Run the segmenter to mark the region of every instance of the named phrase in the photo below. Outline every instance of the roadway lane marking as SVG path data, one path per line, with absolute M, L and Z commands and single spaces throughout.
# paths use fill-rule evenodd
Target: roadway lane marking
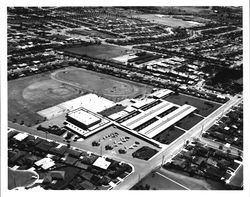
M 166 176 L 161 174 L 162 173 L 156 172 L 157 174 L 169 180 L 178 185 L 187 190 L 191 190 L 190 189 L 179 183 L 173 180 Z

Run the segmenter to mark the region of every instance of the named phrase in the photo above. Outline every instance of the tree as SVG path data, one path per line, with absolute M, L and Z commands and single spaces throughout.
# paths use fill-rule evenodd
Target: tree
M 223 150 L 223 146 L 221 144 L 219 147 L 219 150 Z

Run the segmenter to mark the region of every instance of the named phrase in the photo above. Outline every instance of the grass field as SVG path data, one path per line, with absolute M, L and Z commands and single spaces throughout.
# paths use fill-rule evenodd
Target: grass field
M 190 129 L 204 118 L 201 117 L 196 115 L 189 115 L 178 122 L 177 121 L 176 126 L 181 127 L 183 129 L 188 130 Z
M 159 134 L 152 138 L 155 140 L 160 142 L 161 143 L 165 144 L 169 144 L 171 143 L 179 137 L 185 133 L 184 131 L 179 129 L 175 127 L 169 127 L 169 128 L 165 130 Z
M 65 49 L 65 51 L 68 51 L 74 53 L 78 55 L 87 55 L 91 57 L 94 57 L 104 59 L 111 59 L 119 56 L 126 55 L 128 49 L 121 47 L 109 45 L 105 45 L 101 44 L 102 45 L 92 45 L 88 46 L 76 47 Z
M 182 105 L 186 103 L 195 107 L 198 109 L 198 114 L 202 115 L 203 116 L 207 116 L 217 109 L 221 106 L 220 104 L 209 101 L 204 100 L 199 98 L 192 97 L 187 95 L 180 94 L 178 95 L 172 95 L 168 96 L 165 100 L 166 100 L 173 103 L 180 105 Z M 208 103 L 205 103 L 206 102 Z
M 179 19 L 173 18 L 167 15 L 163 15 L 149 14 L 144 14 L 140 15 L 134 15 L 134 17 L 136 17 L 140 18 L 145 19 L 153 23 L 156 23 L 169 26 L 172 27 L 177 27 L 179 26 L 189 28 L 187 27 L 197 26 L 196 24 L 186 21 Z
M 9 81 L 8 84 L 8 120 L 13 122 L 14 118 L 20 124 L 23 120 L 25 125 L 31 126 L 35 125 L 44 120 L 45 119 L 36 113 L 39 111 L 54 106 L 58 104 L 80 96 L 88 92 L 94 92 L 109 99 L 117 101 L 128 97 L 131 97 L 151 91 L 151 88 L 147 88 L 144 86 L 135 84 L 135 83 L 119 79 L 111 76 L 80 69 L 72 68 L 69 70 L 59 70 L 54 73 L 59 76 L 59 81 L 52 79 L 50 73 L 45 73 Z M 81 95 L 79 91 L 79 90 L 81 90 Z
M 55 81 L 50 78 L 50 73 L 43 73 L 45 74 L 40 74 L 14 80 L 8 82 L 8 120 L 13 121 L 15 118 L 19 124 L 23 120 L 25 125 L 32 125 L 37 124 L 37 121 L 42 121 L 44 118 L 37 114 L 36 112 L 49 107 L 53 106 L 57 104 L 65 101 L 79 96 L 78 91 L 74 88 L 70 86 Z
M 139 85 L 129 81 L 124 80 L 104 74 L 98 73 L 91 71 L 82 69 L 70 68 L 66 70 L 59 71 L 54 75 L 55 79 L 57 79 L 63 82 L 72 84 L 73 85 L 88 91 L 97 93 L 102 96 L 108 99 L 116 101 L 127 98 L 131 98 L 137 95 L 142 94 L 148 93 L 152 89 L 150 88 L 146 88 L 145 86 Z

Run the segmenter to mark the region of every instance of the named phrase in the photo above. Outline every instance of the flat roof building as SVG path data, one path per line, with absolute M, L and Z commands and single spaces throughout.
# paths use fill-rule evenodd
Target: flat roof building
M 76 110 L 69 113 L 68 113 L 66 117 L 67 117 L 66 121 L 77 126 L 78 127 L 82 129 L 87 129 L 101 122 L 101 119 L 93 114 L 88 112 L 82 108 L 80 108 Z

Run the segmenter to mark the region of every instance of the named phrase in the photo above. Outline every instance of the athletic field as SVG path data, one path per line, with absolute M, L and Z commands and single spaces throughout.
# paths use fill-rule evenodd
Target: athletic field
M 75 47 L 69 48 L 64 50 L 66 51 L 74 53 L 78 55 L 86 55 L 92 57 L 103 59 L 110 59 L 124 55 L 125 55 L 128 53 L 128 49 L 122 47 L 110 45 L 106 45 L 102 44 L 100 45 L 95 45 Z
M 129 98 L 151 91 L 151 88 L 148 88 L 143 85 L 138 85 L 132 82 L 124 80 L 111 76 L 76 68 L 70 68 L 68 69 L 58 70 L 53 73 L 44 73 L 9 81 L 8 84 L 8 120 L 17 122 L 32 126 L 44 120 L 45 119 L 36 113 L 39 111 L 54 106 L 58 104 L 81 96 L 90 92 L 94 93 L 114 101 L 118 101 L 125 98 Z
M 139 85 L 136 83 L 121 79 L 112 76 L 83 69 L 73 68 L 68 68 L 70 69 L 56 71 L 52 76 L 52 78 L 60 82 L 68 84 L 82 89 L 86 91 L 92 92 L 109 99 L 114 101 L 121 100 L 127 98 L 131 98 L 140 94 L 149 93 L 151 90 L 151 88 L 147 88 L 143 85 Z
M 150 22 L 159 24 L 164 25 L 166 25 L 172 27 L 178 27 L 178 26 L 187 28 L 189 27 L 196 26 L 199 24 L 197 23 L 192 22 L 188 21 L 185 21 L 181 19 L 174 18 L 170 16 L 166 15 L 148 14 L 142 14 L 138 15 L 133 15 L 133 17 L 142 18 L 140 19 L 145 19 Z
M 61 83 L 54 80 L 50 78 L 50 73 L 44 73 L 22 78 L 16 80 L 12 80 L 8 82 L 8 121 L 14 121 L 20 123 L 23 121 L 25 125 L 33 125 L 39 123 L 45 119 L 36 113 L 36 112 L 49 107 L 53 106 L 57 104 L 65 101 L 79 96 L 77 88 L 72 87 Z

